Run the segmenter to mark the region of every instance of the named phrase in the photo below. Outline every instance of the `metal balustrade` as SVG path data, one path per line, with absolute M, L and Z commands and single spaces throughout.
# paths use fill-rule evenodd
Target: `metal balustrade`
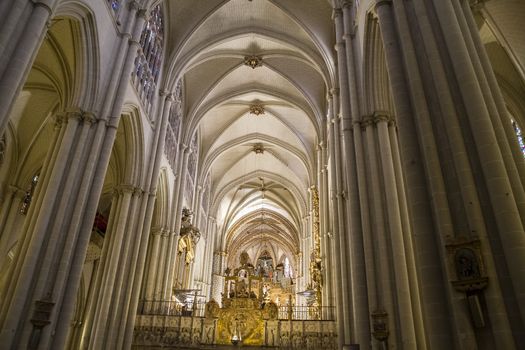
M 204 314 L 206 303 L 200 302 L 185 305 L 172 301 L 140 301 L 138 309 L 138 315 L 180 316 L 204 317 Z M 278 306 L 278 316 L 279 320 L 318 320 L 331 321 L 335 320 L 335 307 L 331 306 L 316 307 L 306 306 Z

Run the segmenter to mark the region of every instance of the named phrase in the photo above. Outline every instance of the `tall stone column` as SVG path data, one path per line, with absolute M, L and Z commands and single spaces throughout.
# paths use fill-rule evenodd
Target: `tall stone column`
M 182 215 L 182 202 L 184 193 L 184 185 L 187 174 L 187 166 L 191 149 L 184 144 L 181 149 L 183 153 L 178 173 L 179 175 L 174 189 L 179 189 L 177 193 L 178 197 L 174 199 L 174 206 L 173 210 L 174 212 L 173 233 L 170 237 L 168 256 L 169 262 L 166 267 L 164 273 L 168 282 L 166 291 L 164 295 L 171 296 L 174 279 L 179 277 L 175 274 L 175 270 L 183 266 L 177 266 L 177 257 L 176 246 L 179 238 L 179 234 Z
M 25 195 L 27 193 L 16 186 L 10 185 L 7 190 L 0 214 L 0 257 L 6 257 L 10 249 L 15 242 L 16 238 L 15 235 L 16 231 L 13 226 L 14 225 L 18 215 L 20 215 L 20 207 L 21 201 Z M 0 269 L 5 261 L 1 260 L 0 259 Z
M 476 59 L 472 59 L 473 47 L 464 40 L 460 24 L 461 16 L 456 14 L 452 5 L 435 2 L 436 14 L 444 27 L 445 25 L 450 35 L 444 36 L 449 52 L 454 52 L 456 59 L 452 60 L 453 68 L 456 74 L 462 78 L 457 81 L 463 98 L 467 102 L 465 106 L 471 127 L 486 185 L 490 198 L 499 232 L 505 233 L 500 235 L 506 255 L 509 271 L 512 277 L 522 317 L 525 317 L 525 263 L 525 234 L 518 206 L 505 164 L 501 149 L 493 146 L 498 144 L 497 138 L 483 94 L 481 83 L 476 74 Z
M 104 262 L 104 266 L 100 267 L 101 278 L 99 286 L 100 290 L 96 301 L 94 318 L 90 325 L 92 329 L 91 333 L 90 348 L 97 349 L 103 348 L 106 344 L 106 333 L 109 327 L 110 310 L 114 300 L 113 296 L 116 283 L 117 275 L 123 275 L 118 273 L 119 263 L 122 255 L 126 253 L 123 246 L 126 223 L 131 214 L 130 209 L 133 192 L 133 188 L 124 186 L 117 189 L 119 205 L 115 208 L 119 214 L 115 218 L 115 224 L 112 225 L 114 231 L 106 233 L 109 241 L 104 244 L 109 244 L 108 257 Z
M 463 2 L 462 6 L 465 22 L 461 21 L 463 23 L 462 28 L 467 41 L 471 40 L 471 50 L 476 52 L 479 57 L 479 64 L 476 62 L 477 73 L 481 78 L 485 77 L 483 84 L 484 97 L 491 107 L 490 115 L 496 131 L 499 144 L 505 149 L 503 153 L 507 155 L 505 159 L 509 175 L 515 178 L 521 179 L 522 186 L 525 186 L 525 161 L 515 134 L 515 131 L 509 120 L 508 110 L 493 69 L 483 43 L 479 34 L 478 26 L 476 22 L 480 17 L 487 23 L 487 12 L 485 6 L 484 1 L 478 2 L 471 7 L 471 3 Z M 520 209 L 522 219 L 525 223 L 525 218 L 523 214 L 523 209 Z M 523 196 L 518 202 L 523 207 Z M 515 163 L 517 175 L 513 168 L 513 163 Z M 517 183 L 514 183 L 513 189 L 517 189 Z M 454 5 L 457 11 L 459 5 L 455 3 Z M 506 140 L 510 144 L 506 145 Z M 509 152 L 513 156 L 509 157 Z M 510 150 L 506 149 L 510 146 Z
M 369 310 L 368 285 L 366 271 L 363 236 L 369 233 L 369 223 L 367 213 L 368 209 L 361 201 L 367 196 L 366 187 L 366 179 L 364 175 L 364 161 L 361 129 L 358 124 L 361 116 L 360 109 L 360 102 L 357 95 L 359 86 L 355 71 L 354 45 L 352 23 L 352 11 L 350 1 L 343 1 L 342 6 L 342 25 L 336 22 L 336 30 L 337 40 L 341 40 L 344 45 L 344 68 L 343 73 L 346 74 L 348 114 L 344 128 L 347 157 L 347 165 L 348 199 L 350 209 L 349 214 L 351 229 L 348 249 L 351 257 L 354 313 L 353 317 L 354 337 L 353 342 L 357 343 L 362 347 L 366 348 L 370 346 L 370 324 L 368 320 Z M 342 90 L 343 80 L 340 80 Z M 340 58 L 338 54 L 338 65 Z
M 511 124 L 508 111 L 486 51 L 483 44 L 470 8 L 469 3 L 460 3 L 456 1 L 452 6 L 457 15 L 456 17 L 477 78 L 492 127 L 496 138 L 507 175 L 509 183 L 512 189 L 515 203 L 521 216 L 522 226 L 525 226 L 525 160 L 520 150 L 514 130 Z
M 397 295 L 397 309 L 400 317 L 403 321 L 401 332 L 403 336 L 403 347 L 407 349 L 411 348 L 416 349 L 417 347 L 414 318 L 413 314 L 411 293 L 406 256 L 406 252 L 404 239 L 402 231 L 401 214 L 399 206 L 399 198 L 395 178 L 395 172 L 393 162 L 393 158 L 388 130 L 388 116 L 377 114 L 373 118 L 377 126 L 380 158 L 383 174 L 383 182 L 385 190 L 387 212 L 392 251 L 392 255 L 394 267 L 395 284 Z
M 56 132 L 57 139 L 52 148 L 53 156 L 49 157 L 44 167 L 41 179 L 41 188 L 36 194 L 28 213 L 17 249 L 17 252 L 9 273 L 11 282 L 9 288 L 4 291 L 1 318 L 3 331 L 0 336 L 2 343 L 12 347 L 26 346 L 30 340 L 36 344 L 49 341 L 50 327 L 42 327 L 40 322 L 34 321 L 33 309 L 46 308 L 46 321 L 55 324 L 58 314 L 52 312 L 55 305 L 62 303 L 65 284 L 68 278 L 67 269 L 73 257 L 72 253 L 78 236 L 78 227 L 73 226 L 75 231 L 68 233 L 72 215 L 77 211 L 77 207 L 70 206 L 68 199 L 79 195 L 77 178 L 83 170 L 88 137 L 94 120 L 92 115 L 84 112 L 72 111 L 60 117 L 59 121 L 65 125 Z M 39 300 L 33 305 L 33 300 Z M 52 301 L 51 296 L 57 298 Z
M 25 82 L 30 70 L 26 68 L 31 66 L 34 60 L 47 31 L 47 26 L 58 0 L 25 0 L 12 2 L 8 13 L 4 13 L 2 17 L 5 19 L 0 27 L 0 135 L 4 133 L 9 118 L 10 112 L 17 95 Z
M 158 269 L 159 259 L 158 259 L 161 241 L 161 238 L 165 231 L 161 229 L 159 229 L 151 233 L 152 237 L 150 256 L 150 261 L 148 267 L 148 271 L 145 276 L 145 300 L 148 301 L 154 300 L 155 296 L 156 279 L 158 275 Z
M 413 136 L 418 134 L 417 122 L 411 109 L 414 105 L 418 112 L 418 120 L 421 124 L 427 122 L 423 117 L 428 117 L 428 112 L 420 105 L 424 99 L 421 86 L 417 91 L 409 90 L 409 82 L 417 81 L 412 71 L 417 66 L 411 57 L 410 65 L 403 65 L 404 56 L 400 46 L 401 37 L 404 45 L 412 50 L 410 33 L 403 18 L 396 22 L 392 7 L 398 5 L 388 1 L 378 1 L 376 7 L 385 52 L 387 68 L 394 102 L 399 131 L 400 152 L 402 156 L 403 167 L 413 231 L 417 233 L 415 240 L 416 259 L 418 263 L 420 286 L 422 292 L 421 297 L 423 308 L 438 304 L 447 305 L 448 301 L 446 290 L 434 286 L 445 284 L 439 250 L 435 248 L 441 245 L 437 233 L 447 234 L 451 228 L 446 199 L 443 198 L 444 191 L 438 191 L 430 198 L 425 190 L 427 186 L 425 182 L 426 174 L 433 187 L 439 187 L 439 177 L 440 171 L 432 155 L 427 154 L 433 149 L 429 146 L 420 150 L 418 139 Z M 437 348 L 449 348 L 453 346 L 452 327 L 450 322 L 451 316 L 447 308 L 435 309 L 431 316 L 426 314 L 424 319 L 428 344 L 432 344 Z M 433 212 L 438 216 L 434 223 L 430 209 L 427 204 L 432 202 L 436 203 L 437 210 Z M 430 173 L 425 174 L 425 166 L 430 169 Z M 432 137 L 431 134 L 425 133 L 425 137 Z M 415 101 L 412 105 L 412 97 Z
M 135 322 L 136 321 L 137 309 L 146 262 L 146 257 L 151 226 L 152 219 L 154 210 L 161 163 L 164 152 L 166 134 L 171 105 L 173 101 L 173 94 L 161 90 L 160 95 L 166 97 L 164 102 L 160 101 L 158 109 L 160 116 L 160 123 L 156 124 L 155 134 L 152 143 L 152 148 L 155 152 L 147 171 L 145 181 L 147 188 L 141 204 L 139 221 L 137 224 L 137 233 L 136 240 L 131 260 L 131 266 L 128 277 L 128 283 L 126 299 L 128 306 L 123 314 L 121 318 L 121 325 L 119 331 L 116 348 L 122 348 L 127 349 L 131 347 Z M 169 296 L 171 300 L 171 290 Z
M 393 262 L 388 235 L 387 225 L 384 215 L 384 203 L 383 195 L 385 189 L 381 182 L 382 178 L 376 142 L 375 128 L 372 117 L 367 117 L 362 124 L 367 143 L 367 157 L 369 165 L 370 203 L 372 210 L 373 225 L 374 229 L 372 234 L 373 240 L 371 248 L 374 250 L 374 263 L 376 270 L 374 275 L 377 282 L 377 309 L 371 310 L 372 315 L 379 314 L 386 312 L 387 316 L 387 323 L 390 334 L 388 339 L 388 343 L 393 344 L 399 344 L 400 340 L 399 333 L 401 326 L 396 322 L 398 314 L 396 309 L 394 300 L 395 296 L 395 287 L 391 273 L 391 266 Z
M 334 90 L 329 101 L 329 108 L 331 120 L 329 124 L 330 149 L 331 173 L 331 183 L 333 187 L 331 191 L 333 214 L 333 221 L 332 225 L 335 239 L 334 250 L 336 273 L 339 284 L 336 288 L 336 297 L 338 305 L 343 305 L 337 308 L 338 334 L 339 347 L 342 348 L 344 344 L 350 344 L 350 322 L 349 317 L 350 313 L 346 309 L 349 302 L 349 295 L 346 293 L 350 290 L 347 284 L 349 277 L 347 270 L 346 243 L 343 236 L 346 234 L 344 222 L 344 209 L 342 199 L 342 175 L 339 153 L 339 131 L 335 107 L 338 103 L 337 95 L 338 91 Z

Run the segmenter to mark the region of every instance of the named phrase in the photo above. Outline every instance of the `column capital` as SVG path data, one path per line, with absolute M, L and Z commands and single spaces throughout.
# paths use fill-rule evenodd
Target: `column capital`
M 335 88 L 330 89 L 330 91 L 329 91 L 332 96 L 335 95 L 339 95 L 339 90 L 341 90 L 337 87 Z
M 332 12 L 332 20 L 334 20 L 338 17 L 343 15 L 342 9 L 338 7 L 339 8 L 334 8 Z
M 171 102 L 175 101 L 175 97 L 173 93 L 167 93 L 165 98 L 166 102 Z
M 120 184 L 114 188 L 114 190 L 118 195 L 122 195 L 123 194 L 128 193 L 132 195 L 135 193 L 136 189 L 137 188 L 129 184 Z
M 375 124 L 376 124 L 383 122 L 388 122 L 391 118 L 391 117 L 388 112 L 382 111 L 375 111 L 371 117 L 371 118 Z
M 374 116 L 372 115 L 367 115 L 363 117 L 362 118 L 362 119 L 355 123 L 359 123 L 360 126 L 363 131 L 370 126 L 375 124 Z
M 345 33 L 342 37 L 344 41 L 345 41 L 348 45 L 355 36 L 355 34 L 351 33 L 353 34 Z

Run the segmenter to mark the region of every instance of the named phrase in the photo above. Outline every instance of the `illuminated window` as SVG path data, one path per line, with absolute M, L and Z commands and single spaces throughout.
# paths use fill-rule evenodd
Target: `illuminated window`
M 162 12 L 160 5 L 157 5 L 151 12 L 149 20 L 145 24 L 140 41 L 141 49 L 135 60 L 135 68 L 132 77 L 141 99 L 147 109 L 150 107 L 157 85 L 160 72 L 163 52 L 164 28 Z
M 289 260 L 287 257 L 284 260 L 284 277 L 287 278 L 293 278 L 293 275 Z
M 514 129 L 520 147 L 522 152 L 524 155 L 525 157 L 525 142 L 522 130 L 520 128 L 515 120 L 511 119 L 512 125 Z
M 22 199 L 19 210 L 21 214 L 26 215 L 29 209 L 36 186 L 38 182 L 39 176 L 38 174 L 33 177 L 30 185 L 23 198 Z
M 117 13 L 121 6 L 121 0 L 107 0 L 111 7 L 114 12 Z

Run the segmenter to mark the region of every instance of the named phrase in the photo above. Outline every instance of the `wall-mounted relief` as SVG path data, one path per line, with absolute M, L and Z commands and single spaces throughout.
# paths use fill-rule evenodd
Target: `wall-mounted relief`
M 462 292 L 469 292 L 480 291 L 487 287 L 488 279 L 486 274 L 481 252 L 480 242 L 477 238 L 465 237 L 460 236 L 448 240 L 446 245 L 447 251 L 447 262 L 449 265 L 449 270 L 452 274 L 451 282 L 455 289 Z
M 485 325 L 485 317 L 482 305 L 483 301 L 482 291 L 487 287 L 488 279 L 482 257 L 480 242 L 477 238 L 465 237 L 460 236 L 448 240 L 446 245 L 447 251 L 447 261 L 451 275 L 451 282 L 453 286 L 457 291 L 465 293 L 465 297 L 474 327 L 482 329 Z

